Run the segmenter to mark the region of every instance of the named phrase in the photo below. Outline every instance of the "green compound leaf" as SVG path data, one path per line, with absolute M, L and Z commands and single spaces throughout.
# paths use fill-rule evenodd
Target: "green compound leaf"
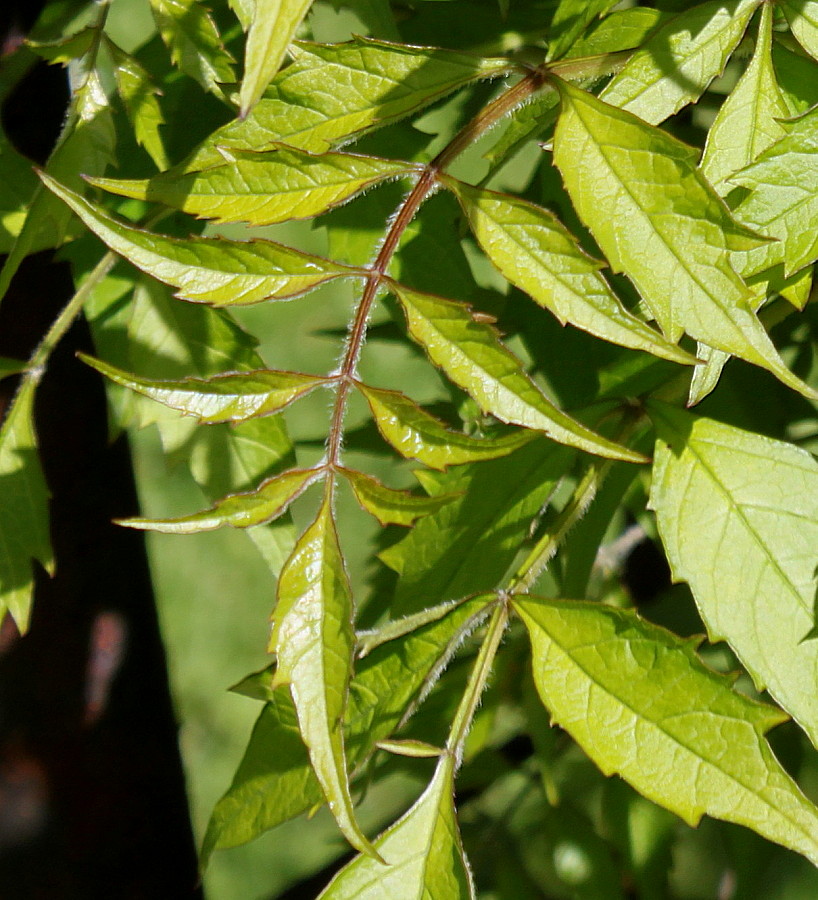
M 243 421 L 277 412 L 319 385 L 326 383 L 326 379 L 301 373 L 267 370 L 221 374 L 205 379 L 191 377 L 178 381 L 146 379 L 126 372 L 102 361 L 80 353 L 80 359 L 116 383 L 185 414 L 197 417 L 201 423 L 208 424 Z
M 773 6 L 764 3 L 754 53 L 751 61 L 733 90 L 722 105 L 709 131 L 701 163 L 702 172 L 720 195 L 725 196 L 735 185 L 726 183 L 731 176 L 751 163 L 772 144 L 785 135 L 785 129 L 779 120 L 789 118 L 789 109 L 778 84 L 771 58 Z
M 431 360 L 445 372 L 451 380 L 470 394 L 484 410 L 502 421 L 541 431 L 555 441 L 602 456 L 634 462 L 645 462 L 644 457 L 598 435 L 555 407 L 537 387 L 524 371 L 520 362 L 500 341 L 495 330 L 491 326 L 475 320 L 466 305 L 409 289 L 393 283 L 392 287 L 404 310 L 411 335 L 425 349 Z
M 643 44 L 650 33 L 663 19 L 664 14 L 655 9 L 643 7 L 635 7 L 616 11 L 608 15 L 595 27 L 572 46 L 565 58 L 574 58 L 616 52 L 638 47 Z
M 563 325 L 567 322 L 605 340 L 684 364 L 695 364 L 695 359 L 625 309 L 600 273 L 602 264 L 585 254 L 576 240 L 550 212 L 529 202 L 507 195 L 471 187 L 461 183 L 453 183 L 476 238 L 492 262 L 510 282 L 529 294 L 538 304 L 554 313 Z
M 357 383 L 358 388 L 368 402 L 378 429 L 385 440 L 407 458 L 415 459 L 434 469 L 442 470 L 449 466 L 492 459 L 507 455 L 535 438 L 537 433 L 518 429 L 500 437 L 479 439 L 451 430 L 400 392 L 378 389 Z
M 801 45 L 814 59 L 818 59 L 818 2 L 814 0 L 781 0 L 779 5 L 788 21 L 792 32 Z
M 225 162 L 218 148 L 230 148 L 260 151 L 279 143 L 322 154 L 340 140 L 364 133 L 403 118 L 472 81 L 500 76 L 515 67 L 506 59 L 484 59 L 455 51 L 405 46 L 358 37 L 354 41 L 336 45 L 294 44 L 290 49 L 295 61 L 275 77 L 265 95 L 246 118 L 229 123 L 213 133 L 185 163 L 186 170 L 201 169 Z
M 432 781 L 413 807 L 374 842 L 384 862 L 365 856 L 356 857 L 336 875 L 319 897 L 328 900 L 380 900 L 385 897 L 395 900 L 417 900 L 422 897 L 431 900 L 467 900 L 476 896 L 461 840 L 454 807 L 454 759 L 450 754 L 441 758 Z
M 240 116 L 244 119 L 261 97 L 269 83 L 280 67 L 288 47 L 313 0 L 254 0 L 254 10 L 247 36 L 245 56 L 245 69 L 240 91 Z
M 818 111 L 814 110 L 791 122 L 784 122 L 785 136 L 766 150 L 753 164 L 732 177 L 730 181 L 752 191 L 739 205 L 734 214 L 740 222 L 778 240 L 749 251 L 744 269 L 744 275 L 754 274 L 783 263 L 785 275 L 790 275 L 818 258 L 818 147 Z
M 457 494 L 438 495 L 433 497 L 418 496 L 407 491 L 388 488 L 376 479 L 361 472 L 343 468 L 342 473 L 347 479 L 360 505 L 384 526 L 391 524 L 410 526 L 419 518 L 436 511 L 456 498 Z
M 33 590 L 33 561 L 37 560 L 51 574 L 54 569 L 54 560 L 50 542 L 48 522 L 48 493 L 39 459 L 33 421 L 33 407 L 36 385 L 33 380 L 27 380 L 20 389 L 0 428 L 0 574 L 0 622 L 9 611 L 21 633 L 28 628 Z
M 698 5 L 675 17 L 656 31 L 635 54 L 625 67 L 599 95 L 607 103 L 625 109 L 652 124 L 658 124 L 698 98 L 713 79 L 722 72 L 729 57 L 740 41 L 754 12 L 763 0 L 713 0 Z
M 307 751 L 299 734 L 295 710 L 288 692 L 270 689 L 271 673 L 264 673 L 264 685 L 251 684 L 250 695 L 269 700 L 257 722 L 238 770 L 231 786 L 214 810 L 203 845 L 203 861 L 215 849 L 232 847 L 247 842 L 265 831 L 314 807 L 324 801 L 321 789 L 309 763 Z M 345 730 L 348 758 L 351 766 L 359 766 L 373 751 L 377 742 L 390 736 L 401 722 L 406 710 L 432 682 L 463 637 L 484 613 L 491 598 L 483 597 L 448 606 L 438 619 L 376 646 L 358 664 L 350 688 L 345 720 Z
M 356 821 L 349 787 L 343 727 L 355 643 L 352 595 L 338 541 L 331 509 L 331 495 L 327 493 L 315 520 L 302 535 L 280 574 L 270 650 L 277 654 L 277 666 L 273 686 L 289 684 L 302 738 L 308 750 L 312 766 L 331 811 L 347 840 L 362 853 L 378 857 Z
M 264 482 L 255 490 L 232 494 L 217 502 L 212 508 L 186 516 L 166 519 L 133 518 L 117 520 L 118 524 L 133 528 L 173 534 L 186 534 L 212 530 L 228 525 L 238 528 L 246 528 L 271 522 L 285 512 L 292 501 L 302 494 L 305 489 L 320 477 L 320 471 L 313 469 L 294 469 L 272 477 Z
M 554 14 L 551 27 L 549 31 L 548 59 L 553 60 L 563 55 L 574 43 L 592 21 L 606 12 L 617 3 L 617 0 L 561 0 Z
M 240 152 L 235 161 L 200 172 L 142 180 L 88 179 L 91 183 L 110 192 L 124 196 L 161 203 L 197 216 L 221 222 L 246 222 L 252 225 L 266 225 L 315 216 L 343 203 L 361 191 L 383 180 L 415 171 L 413 164 L 340 153 L 317 155 L 282 147 L 271 151 L 260 153 Z
M 806 639 L 815 625 L 816 567 L 818 560 L 818 463 L 803 449 L 652 402 L 649 409 L 658 431 L 650 505 L 657 513 L 659 530 L 675 579 L 688 581 L 712 640 L 726 639 L 760 688 L 766 687 L 777 702 L 795 718 L 818 746 L 818 694 L 811 688 L 818 677 L 818 640 Z
M 64 201 L 101 240 L 144 272 L 177 289 L 175 296 L 195 302 L 204 302 L 217 306 L 246 305 L 272 299 L 287 299 L 304 293 L 334 277 L 356 275 L 356 270 L 268 241 L 233 242 L 221 239 L 196 238 L 185 240 L 158 235 L 125 225 L 102 212 L 86 200 L 42 173 L 41 177 L 50 190 Z
M 534 676 L 539 694 L 556 722 L 568 731 L 605 774 L 618 773 L 648 798 L 676 813 L 693 826 L 705 814 L 746 826 L 818 863 L 818 813 L 776 760 L 763 736 L 772 727 L 787 719 L 779 710 L 753 701 L 732 689 L 731 679 L 706 668 L 695 654 L 696 640 L 684 640 L 639 618 L 634 612 L 583 602 L 557 601 L 528 597 L 515 600 L 515 606 L 529 630 L 532 645 Z
M 225 49 L 213 20 L 202 3 L 197 0 L 150 0 L 152 11 L 162 39 L 170 51 L 172 60 L 183 72 L 196 80 L 206 90 L 221 96 L 222 92 L 220 85 L 236 81 L 232 65 L 232 58 Z
M 668 338 L 676 342 L 684 331 L 697 340 L 769 370 L 785 384 L 810 398 L 816 393 L 786 368 L 750 305 L 753 294 L 730 265 L 729 251 L 756 248 L 761 241 L 733 220 L 723 202 L 696 167 L 697 151 L 627 112 L 608 105 L 585 92 L 560 81 L 563 108 L 554 138 L 554 157 L 579 216 L 589 228 L 615 271 L 627 273 Z

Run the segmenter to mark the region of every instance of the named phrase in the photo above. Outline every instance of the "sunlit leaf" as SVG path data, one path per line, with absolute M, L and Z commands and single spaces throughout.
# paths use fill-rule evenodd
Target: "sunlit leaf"
M 43 174 L 43 179 L 51 191 L 63 200 L 101 240 L 140 269 L 177 289 L 176 297 L 198 302 L 206 302 L 220 306 L 249 304 L 269 299 L 285 299 L 299 295 L 332 278 L 355 274 L 356 270 L 268 241 L 233 242 L 220 239 L 193 238 L 185 240 L 150 233 L 121 223 L 101 211 L 86 200 Z
M 90 25 L 66 37 L 55 41 L 41 41 L 29 39 L 25 42 L 40 57 L 53 64 L 66 64 L 75 59 L 84 56 L 91 48 L 98 34 L 98 29 Z
M 534 678 L 541 697 L 556 723 L 568 731 L 606 774 L 617 773 L 652 800 L 672 810 L 693 826 L 705 814 L 751 827 L 759 833 L 818 862 L 818 814 L 773 755 L 763 735 L 786 718 L 778 709 L 755 702 L 732 689 L 732 680 L 705 667 L 695 654 L 696 639 L 685 641 L 627 611 L 584 602 L 546 600 L 532 597 L 515 599 L 515 606 L 529 629 L 532 643 Z
M 229 495 L 216 503 L 212 508 L 186 516 L 165 519 L 133 518 L 118 520 L 120 524 L 133 528 L 175 534 L 184 534 L 212 530 L 228 524 L 239 529 L 267 523 L 284 513 L 292 501 L 320 476 L 320 472 L 314 469 L 295 469 L 273 477 L 264 482 L 255 490 Z
M 564 54 L 594 19 L 601 16 L 616 4 L 619 0 L 560 0 L 554 15 L 549 33 L 548 56 L 549 60 L 556 59 Z
M 505 194 L 473 188 L 459 182 L 455 187 L 475 236 L 493 263 L 509 281 L 528 293 L 535 301 L 555 314 L 562 324 L 568 322 L 606 340 L 685 364 L 693 364 L 694 358 L 627 311 L 614 294 L 600 272 L 602 264 L 585 254 L 576 240 L 550 212 L 529 202 Z
M 312 0 L 254 0 L 254 10 L 247 36 L 243 76 L 240 93 L 240 117 L 244 118 L 255 105 L 280 67 L 288 47 L 294 36 L 298 27 L 312 3 Z
M 279 142 L 321 154 L 340 140 L 377 128 L 404 117 L 462 86 L 478 79 L 496 77 L 508 71 L 513 66 L 505 59 L 485 59 L 453 51 L 405 46 L 362 38 L 338 45 L 294 44 L 290 51 L 295 61 L 275 77 L 264 96 L 245 119 L 232 122 L 214 132 L 186 162 L 187 170 L 200 169 L 225 162 L 219 147 L 260 151 Z
M 377 855 L 356 821 L 349 787 L 343 725 L 355 643 L 352 595 L 333 520 L 330 495 L 326 495 L 317 516 L 298 541 L 279 578 L 270 650 L 278 655 L 274 686 L 288 684 L 297 713 L 300 733 L 309 753 L 311 764 L 335 819 L 349 842 L 364 854 Z
M 198 81 L 205 90 L 221 95 L 221 85 L 236 81 L 231 57 L 224 48 L 216 26 L 204 5 L 196 0 L 150 0 L 151 8 L 162 39 L 169 49 L 174 63 L 186 74 Z
M 711 0 L 697 5 L 675 17 L 655 31 L 599 96 L 609 104 L 628 110 L 651 124 L 657 124 L 698 98 L 714 78 L 722 72 L 729 57 L 740 41 L 754 12 L 763 0 Z
M 444 751 L 440 748 L 423 741 L 408 739 L 399 739 L 397 740 L 389 740 L 379 741 L 377 745 L 378 749 L 397 755 L 412 758 L 436 758 L 441 756 Z
M 500 341 L 495 330 L 491 326 L 475 320 L 468 308 L 463 304 L 410 290 L 402 285 L 392 286 L 404 309 L 411 335 L 423 346 L 432 361 L 437 365 L 457 384 L 469 393 L 483 409 L 502 421 L 541 431 L 554 440 L 599 455 L 636 462 L 644 462 L 644 457 L 598 435 L 555 407 L 537 387 L 524 371 L 520 362 Z
M 589 56 L 631 49 L 640 46 L 651 32 L 663 19 L 664 14 L 658 10 L 644 7 L 633 7 L 626 9 L 616 10 L 608 15 L 595 27 L 574 44 L 566 54 L 566 58 Z
M 375 841 L 375 846 L 385 862 L 359 855 L 338 873 L 319 896 L 328 900 L 357 900 L 389 898 L 393 900 L 415 900 L 419 898 L 448 898 L 462 900 L 475 897 L 470 871 L 461 842 L 454 806 L 454 758 L 447 754 L 439 762 L 434 777 L 424 793 L 410 810 Z
M 818 694 L 810 688 L 818 676 L 818 641 L 806 639 L 815 624 L 816 566 L 818 562 L 818 463 L 805 451 L 794 446 L 652 402 L 650 410 L 658 431 L 650 505 L 656 510 L 659 529 L 675 579 L 688 581 L 712 640 L 726 639 L 758 684 L 766 688 L 818 743 Z
M 435 469 L 444 469 L 448 466 L 497 458 L 508 454 L 537 437 L 534 432 L 517 429 L 500 437 L 490 438 L 476 438 L 447 428 L 444 424 L 399 392 L 377 389 L 358 383 L 357 387 L 369 403 L 377 426 L 383 437 L 405 457 L 417 460 Z
M 373 184 L 413 171 L 411 164 L 349 154 L 331 153 L 317 155 L 282 147 L 265 153 L 239 153 L 235 162 L 188 174 L 142 180 L 88 179 L 95 185 L 124 196 L 158 202 L 218 222 L 247 222 L 253 225 L 265 225 L 314 216 L 342 203 Z
M 79 354 L 81 359 L 116 383 L 185 414 L 197 417 L 203 423 L 239 422 L 278 411 L 327 380 L 322 378 L 299 373 L 267 370 L 221 374 L 207 379 L 189 378 L 178 381 L 144 379 L 83 354 Z
M 749 304 L 753 294 L 731 267 L 729 250 L 750 250 L 762 242 L 731 219 L 728 210 L 696 166 L 697 151 L 629 113 L 606 104 L 589 94 L 560 82 L 563 106 L 554 139 L 554 156 L 577 211 L 594 236 L 615 271 L 627 273 L 668 338 L 676 342 L 684 331 L 699 341 L 767 369 L 787 385 L 811 398 L 816 393 L 788 370 Z
M 753 274 L 783 263 L 785 275 L 790 275 L 818 258 L 818 168 L 818 111 L 814 110 L 791 122 L 782 123 L 786 135 L 766 150 L 752 165 L 731 177 L 731 182 L 750 189 L 750 193 L 736 208 L 735 215 L 738 220 L 761 233 L 779 239 L 752 250 L 748 255 L 744 269 L 745 275 Z
M 361 472 L 344 468 L 343 473 L 349 482 L 357 500 L 364 509 L 371 514 L 383 525 L 393 524 L 410 526 L 419 518 L 434 512 L 453 500 L 457 495 L 440 495 L 432 497 L 419 496 L 406 491 L 389 488 L 376 479 Z
M 8 611 L 22 633 L 28 628 L 33 588 L 33 564 L 35 560 L 52 574 L 55 566 L 50 543 L 48 523 L 48 493 L 39 459 L 33 421 L 33 407 L 36 385 L 33 380 L 27 380 L 16 396 L 0 428 L 0 574 L 0 621 Z
M 788 21 L 792 32 L 802 46 L 814 59 L 818 59 L 818 2 L 814 0 L 781 0 L 780 5 Z

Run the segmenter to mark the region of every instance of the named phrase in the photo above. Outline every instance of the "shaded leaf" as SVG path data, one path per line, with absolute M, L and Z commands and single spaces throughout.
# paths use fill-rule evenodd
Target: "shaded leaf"
M 548 59 L 553 60 L 565 54 L 592 21 L 596 18 L 601 16 L 616 4 L 619 0 L 560 0 L 554 14 L 548 37 Z
M 361 472 L 345 469 L 341 472 L 348 480 L 360 505 L 383 525 L 393 524 L 410 526 L 420 517 L 433 513 L 453 500 L 457 495 L 439 495 L 432 497 L 417 496 L 407 491 L 388 488 L 376 479 Z
M 615 271 L 624 271 L 635 285 L 665 334 L 675 342 L 684 331 L 699 341 L 767 369 L 788 386 L 811 398 L 816 393 L 788 370 L 749 304 L 754 295 L 730 266 L 729 250 L 749 250 L 762 242 L 732 219 L 725 205 L 695 166 L 697 151 L 629 113 L 606 104 L 591 95 L 560 82 L 564 106 L 555 133 L 554 156 L 577 211 L 591 231 Z
M 356 270 L 268 241 L 233 242 L 220 239 L 193 238 L 186 240 L 158 235 L 125 225 L 99 210 L 86 200 L 43 174 L 45 184 L 71 208 L 90 229 L 113 250 L 150 275 L 177 289 L 176 296 L 196 302 L 207 302 L 218 306 L 251 304 L 269 299 L 285 299 L 299 295 L 332 278 L 356 274 Z
M 444 752 L 441 748 L 422 741 L 407 739 L 399 739 L 395 740 L 384 740 L 377 743 L 377 748 L 396 755 L 414 758 L 436 758 L 441 756 Z
M 600 273 L 602 264 L 585 254 L 577 241 L 550 212 L 529 202 L 507 195 L 471 187 L 458 182 L 454 187 L 462 203 L 475 236 L 492 262 L 510 282 L 529 294 L 537 303 L 553 312 L 563 325 L 567 322 L 606 340 L 684 364 L 694 364 L 694 358 L 627 311 L 622 305 Z
M 780 6 L 789 23 L 791 31 L 801 45 L 814 59 L 818 59 L 818 2 L 814 0 L 781 0 Z
M 186 534 L 212 530 L 228 524 L 239 529 L 267 523 L 283 514 L 289 506 L 305 489 L 322 475 L 319 469 L 294 469 L 273 477 L 264 482 L 255 490 L 229 495 L 216 503 L 212 508 L 186 516 L 165 519 L 133 518 L 118 520 L 118 524 L 137 529 L 176 534 Z
M 652 402 L 649 409 L 658 431 L 650 505 L 656 511 L 659 530 L 675 580 L 687 580 L 712 640 L 726 639 L 760 688 L 766 688 L 818 744 L 818 694 L 809 687 L 818 677 L 818 641 L 805 639 L 814 625 L 815 576 L 818 551 L 818 463 L 801 448 Z
M 279 411 L 317 386 L 326 382 L 324 378 L 291 372 L 267 370 L 221 374 L 207 379 L 189 378 L 178 381 L 144 379 L 83 354 L 78 354 L 82 360 L 116 383 L 185 414 L 197 417 L 203 423 L 239 422 Z
M 555 407 L 538 388 L 524 371 L 520 362 L 500 341 L 495 330 L 485 323 L 477 322 L 464 304 L 417 292 L 393 283 L 392 288 L 405 311 L 410 333 L 424 348 L 432 361 L 477 401 L 481 408 L 502 421 L 541 431 L 554 440 L 602 456 L 636 462 L 644 462 L 644 457 L 598 435 Z
M 733 690 L 732 679 L 707 669 L 695 654 L 696 639 L 686 641 L 639 618 L 634 612 L 584 602 L 556 601 L 530 597 L 515 600 L 515 606 L 531 633 L 535 684 L 554 721 L 567 730 L 606 774 L 618 773 L 651 800 L 674 811 L 692 826 L 705 814 L 750 827 L 764 836 L 818 862 L 818 813 L 776 760 L 762 735 L 786 718 L 778 709 L 758 703 Z
M 0 356 L 0 379 L 25 371 L 27 366 L 27 362 L 23 360 L 19 360 L 3 356 Z
M 332 813 L 348 841 L 364 854 L 378 856 L 356 821 L 349 786 L 342 724 L 347 702 L 355 639 L 352 622 L 353 610 L 351 591 L 336 533 L 331 508 L 331 495 L 327 493 L 315 520 L 302 535 L 279 577 L 270 650 L 278 655 L 274 686 L 288 684 L 297 714 L 300 734 L 307 747 L 313 769 Z
M 497 458 L 508 454 L 537 437 L 534 432 L 517 429 L 500 437 L 492 438 L 475 438 L 452 430 L 399 392 L 379 389 L 356 383 L 369 404 L 377 426 L 384 439 L 407 458 L 415 459 L 433 468 L 442 470 L 448 466 Z
M 21 633 L 28 628 L 33 590 L 33 563 L 36 559 L 50 574 L 54 571 L 54 560 L 49 537 L 48 516 L 48 493 L 39 459 L 33 421 L 33 410 L 36 382 L 31 379 L 25 381 L 8 411 L 0 429 L 0 575 L 0 621 L 9 611 Z
M 283 147 L 264 153 L 239 153 L 235 161 L 200 172 L 142 180 L 88 179 L 91 183 L 115 194 L 157 202 L 218 222 L 245 222 L 255 225 L 265 225 L 315 216 L 342 203 L 373 184 L 413 171 L 414 167 L 408 163 L 340 153 L 316 155 Z
M 312 4 L 312 0 L 254 0 L 254 9 L 247 36 L 244 65 L 244 72 L 240 92 L 240 112 L 243 119 L 255 105 L 280 67 L 288 47 L 294 36 L 299 25 Z
M 151 9 L 162 39 L 170 51 L 173 62 L 186 74 L 197 81 L 204 89 L 221 96 L 221 85 L 236 81 L 231 55 L 225 50 L 213 20 L 203 4 L 197 0 L 150 0 Z
M 729 57 L 740 41 L 754 12 L 763 0 L 712 0 L 692 7 L 658 28 L 634 55 L 625 67 L 599 95 L 607 103 L 628 110 L 651 124 L 658 124 L 700 96 L 712 80 L 722 72 Z
M 224 163 L 224 158 L 217 148 L 230 148 L 260 151 L 279 143 L 318 153 L 324 152 L 340 140 L 372 130 L 407 116 L 473 80 L 500 76 L 513 67 L 506 59 L 484 59 L 460 52 L 405 46 L 363 38 L 357 38 L 347 43 L 332 45 L 297 43 L 290 48 L 295 61 L 275 77 L 265 95 L 245 119 L 232 122 L 215 131 L 185 163 L 187 171 Z
M 626 50 L 638 47 L 642 44 L 653 29 L 662 21 L 664 14 L 658 10 L 645 7 L 635 7 L 627 9 L 616 10 L 609 14 L 595 27 L 574 44 L 566 55 L 566 58 L 589 56 Z
M 383 859 L 383 863 L 370 857 L 358 856 L 342 869 L 319 896 L 328 900 L 365 899 L 415 900 L 420 897 L 462 900 L 475 897 L 470 871 L 461 842 L 454 806 L 454 759 L 448 754 L 441 758 L 433 778 L 426 790 L 411 809 L 375 841 L 375 846 Z

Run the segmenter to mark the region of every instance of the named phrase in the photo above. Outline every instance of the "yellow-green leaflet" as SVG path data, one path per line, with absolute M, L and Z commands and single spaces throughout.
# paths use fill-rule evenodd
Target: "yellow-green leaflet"
M 448 494 L 431 497 L 418 496 L 406 491 L 389 488 L 376 479 L 361 472 L 348 469 L 344 469 L 342 473 L 348 480 L 360 505 L 371 514 L 383 525 L 393 524 L 410 526 L 419 518 L 434 512 L 456 498 L 459 494 Z
M 206 302 L 217 306 L 244 305 L 271 299 L 287 299 L 306 292 L 326 281 L 344 275 L 355 275 L 357 270 L 268 241 L 235 242 L 219 239 L 195 238 L 185 240 L 158 235 L 122 224 L 98 209 L 89 202 L 42 173 L 44 183 L 73 210 L 91 230 L 113 250 L 150 275 L 177 289 L 176 296 L 196 302 Z

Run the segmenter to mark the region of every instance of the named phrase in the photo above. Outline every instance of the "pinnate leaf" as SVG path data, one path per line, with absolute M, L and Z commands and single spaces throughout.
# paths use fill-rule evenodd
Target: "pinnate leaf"
M 518 198 L 457 183 L 455 187 L 476 238 L 492 262 L 509 281 L 529 294 L 537 303 L 553 312 L 563 325 L 568 322 L 603 339 L 680 363 L 693 364 L 694 358 L 627 311 L 614 294 L 600 272 L 602 265 L 583 252 L 576 240 L 549 211 Z
M 354 269 L 268 241 L 237 242 L 207 238 L 179 239 L 150 233 L 124 224 L 102 212 L 88 201 L 58 183 L 43 173 L 42 177 L 49 189 L 62 199 L 101 240 L 144 272 L 177 289 L 176 296 L 196 302 L 206 302 L 217 306 L 246 305 L 270 299 L 285 299 L 299 295 L 332 278 L 357 274 Z
M 644 462 L 644 457 L 598 435 L 555 407 L 537 387 L 524 371 L 520 362 L 500 341 L 494 329 L 485 323 L 475 321 L 467 306 L 461 303 L 414 291 L 403 286 L 392 286 L 405 312 L 411 336 L 423 346 L 432 361 L 444 371 L 452 381 L 469 393 L 484 410 L 504 422 L 542 431 L 555 441 L 602 456 L 636 462 Z
M 0 573 L 0 622 L 9 611 L 21 633 L 28 627 L 34 583 L 32 566 L 35 559 L 49 572 L 53 572 L 54 562 L 49 536 L 48 519 L 48 493 L 39 459 L 33 421 L 33 407 L 36 383 L 28 379 L 20 389 L 0 428 Z
M 659 530 L 675 579 L 688 581 L 712 640 L 727 640 L 759 687 L 764 688 L 795 718 L 818 746 L 818 695 L 811 687 L 818 677 L 818 641 L 806 639 L 815 624 L 816 566 L 818 559 L 818 464 L 805 450 L 654 402 L 648 407 L 658 431 L 650 505 L 656 511 Z
M 813 110 L 791 122 L 781 123 L 786 135 L 771 146 L 751 165 L 731 177 L 731 183 L 741 185 L 751 191 L 734 212 L 738 220 L 761 233 L 778 239 L 749 252 L 743 274 L 753 274 L 783 263 L 785 275 L 790 275 L 818 258 L 818 122 L 818 111 Z
M 205 90 L 221 95 L 221 84 L 235 82 L 235 76 L 232 65 L 232 59 L 225 49 L 213 20 L 203 4 L 197 0 L 150 0 L 152 11 L 162 39 L 169 49 L 174 63 L 186 74 L 198 81 Z
M 413 171 L 414 167 L 408 163 L 342 153 L 313 154 L 283 147 L 267 152 L 237 154 L 236 161 L 199 172 L 141 180 L 88 179 L 95 185 L 113 193 L 128 197 L 158 202 L 216 222 L 245 222 L 255 225 L 265 225 L 315 216 L 345 201 L 375 183 Z
M 666 335 L 675 342 L 684 331 L 699 341 L 767 369 L 788 386 L 811 398 L 816 393 L 787 369 L 750 305 L 753 294 L 730 265 L 729 250 L 749 250 L 763 242 L 732 219 L 728 210 L 696 166 L 697 151 L 642 120 L 565 83 L 559 83 L 563 106 L 554 139 L 554 158 L 577 211 L 598 242 L 614 270 L 626 272 Z
M 185 163 L 187 170 L 200 169 L 225 162 L 218 148 L 230 148 L 260 151 L 281 143 L 320 154 L 341 140 L 372 130 L 407 116 L 472 81 L 500 76 L 513 67 L 506 59 L 485 59 L 454 51 L 406 46 L 357 37 L 354 41 L 336 45 L 294 44 L 290 49 L 295 61 L 275 77 L 265 94 L 246 118 L 231 122 L 214 132 Z
M 193 533 L 211 530 L 227 525 L 239 528 L 245 528 L 268 523 L 284 513 L 292 501 L 320 476 L 320 472 L 314 469 L 293 469 L 264 481 L 256 490 L 232 494 L 217 502 L 212 508 L 186 516 L 166 519 L 133 518 L 119 520 L 119 524 L 138 529 L 177 534 Z
M 417 460 L 432 468 L 444 470 L 447 466 L 497 458 L 507 455 L 536 437 L 536 433 L 526 430 L 516 429 L 512 432 L 496 438 L 476 438 L 449 429 L 439 420 L 424 410 L 400 392 L 378 389 L 358 383 L 357 386 L 368 402 L 378 428 L 383 437 L 405 457 Z
M 470 871 L 464 854 L 455 813 L 453 788 L 454 758 L 446 754 L 439 762 L 434 776 L 426 790 L 411 809 L 374 842 L 384 862 L 365 856 L 358 856 L 342 869 L 319 896 L 328 900 L 379 900 L 385 896 L 395 900 L 417 900 L 422 897 L 431 900 L 464 900 L 475 897 Z
M 100 360 L 81 354 L 81 359 L 114 382 L 187 415 L 195 416 L 204 424 L 239 422 L 279 411 L 320 384 L 325 383 L 325 379 L 300 373 L 266 370 L 222 374 L 205 379 L 191 377 L 179 381 L 146 379 L 126 372 Z
M 245 56 L 245 69 L 240 92 L 240 110 L 242 119 L 253 108 L 280 67 L 287 49 L 298 27 L 312 3 L 312 0 L 254 0 L 254 10 L 247 36 Z
M 685 640 L 644 621 L 633 612 L 589 603 L 521 597 L 514 604 L 529 630 L 532 644 L 534 678 L 539 693 L 555 722 L 568 731 L 605 774 L 618 773 L 650 799 L 666 807 L 694 826 L 704 814 L 751 827 L 757 832 L 818 862 L 818 813 L 774 757 L 763 735 L 786 718 L 779 710 L 753 701 L 732 689 L 731 679 L 706 668 L 695 654 L 696 640 Z
M 714 78 L 722 72 L 729 57 L 740 41 L 754 12 L 763 0 L 711 0 L 697 5 L 675 17 L 656 30 L 600 95 L 606 103 L 628 110 L 651 124 L 658 124 L 700 96 Z
M 434 512 L 454 499 L 457 494 L 439 495 L 431 497 L 418 496 L 406 491 L 389 488 L 376 479 L 361 472 L 344 468 L 343 473 L 349 482 L 357 500 L 364 509 L 371 514 L 383 525 L 393 524 L 410 526 L 419 518 Z

